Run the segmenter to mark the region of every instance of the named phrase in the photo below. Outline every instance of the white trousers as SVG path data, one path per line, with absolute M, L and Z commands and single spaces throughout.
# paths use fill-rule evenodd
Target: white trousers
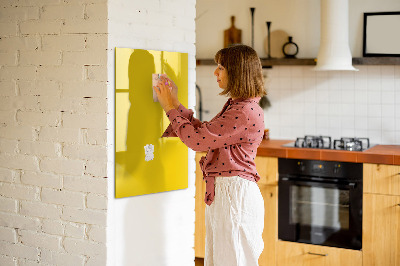
M 258 186 L 256 183 L 237 176 L 232 177 L 215 177 L 215 197 L 213 202 L 210 206 L 206 206 L 205 216 L 206 234 L 205 257 L 205 266 L 258 266 L 258 259 L 264 247 L 262 236 L 264 225 L 264 201 Z

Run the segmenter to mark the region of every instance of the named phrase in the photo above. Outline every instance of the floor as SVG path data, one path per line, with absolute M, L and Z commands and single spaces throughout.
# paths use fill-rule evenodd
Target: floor
M 204 266 L 204 259 L 202 258 L 197 258 L 196 256 L 195 261 L 195 266 Z

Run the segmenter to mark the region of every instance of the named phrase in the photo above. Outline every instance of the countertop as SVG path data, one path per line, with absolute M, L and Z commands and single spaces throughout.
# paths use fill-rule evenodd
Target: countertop
M 323 149 L 302 148 L 282 147 L 282 145 L 295 141 L 293 140 L 263 140 L 257 151 L 257 156 L 263 156 L 283 158 L 318 160 L 348 162 L 369 163 L 395 165 L 400 165 L 400 145 L 376 145 L 362 152 L 358 151 L 327 150 Z

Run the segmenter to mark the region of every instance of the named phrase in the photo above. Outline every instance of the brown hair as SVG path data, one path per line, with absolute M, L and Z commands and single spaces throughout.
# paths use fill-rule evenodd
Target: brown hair
M 227 48 L 223 48 L 217 52 L 214 59 L 216 63 L 222 65 L 227 70 L 228 76 L 228 83 L 227 88 L 222 91 L 219 95 L 227 95 L 233 98 L 244 98 L 261 97 L 266 95 L 263 78 L 261 62 L 255 50 L 248 46 L 244 45 L 234 45 Z

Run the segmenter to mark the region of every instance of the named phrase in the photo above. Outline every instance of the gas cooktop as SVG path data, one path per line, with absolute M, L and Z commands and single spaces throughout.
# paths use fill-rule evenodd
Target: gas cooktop
M 330 136 L 317 136 L 307 135 L 303 137 L 298 137 L 295 142 L 289 143 L 282 146 L 288 147 L 305 148 L 330 149 L 336 150 L 355 151 L 363 151 L 370 148 L 375 145 L 370 145 L 369 138 L 343 137 L 339 139 L 332 141 Z

